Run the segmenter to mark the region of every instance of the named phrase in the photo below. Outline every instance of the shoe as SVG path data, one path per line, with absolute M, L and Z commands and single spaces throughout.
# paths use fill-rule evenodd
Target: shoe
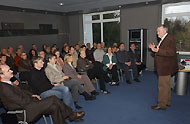
M 75 104 L 75 108 L 79 110 L 80 109 L 82 109 L 81 105 L 80 107 L 76 102 Z
M 95 96 L 100 94 L 98 93 L 100 92 L 96 92 L 95 90 L 90 93 Z
M 106 90 L 101 90 L 101 93 L 108 94 L 110 94 L 110 92 Z
M 113 82 L 109 83 L 111 85 L 109 86 L 113 86 L 117 85 L 117 82 Z
M 137 78 L 133 80 L 136 82 L 140 82 L 141 81 Z
M 85 114 L 85 112 L 83 111 L 79 112 L 75 112 L 70 116 L 69 116 L 68 120 L 71 122 L 82 118 Z
M 97 98 L 95 96 L 91 95 L 87 96 L 86 95 L 85 100 L 95 100 Z
M 74 120 L 74 122 L 80 122 L 78 123 L 83 122 L 84 122 L 84 119 L 81 118 L 79 119 Z
M 126 83 L 128 84 L 132 84 L 130 80 L 127 80 Z
M 157 106 L 152 106 L 151 108 L 154 110 L 166 110 L 166 108 L 164 108 Z

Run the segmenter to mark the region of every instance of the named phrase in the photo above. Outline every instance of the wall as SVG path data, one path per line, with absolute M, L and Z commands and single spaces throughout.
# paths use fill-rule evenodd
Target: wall
M 39 24 L 53 24 L 53 28 L 59 30 L 59 34 L 51 35 L 44 35 L 28 36 L 24 36 L 6 37 L 0 37 L 0 48 L 2 48 L 6 47 L 10 45 L 14 47 L 15 49 L 19 44 L 23 44 L 25 49 L 27 50 L 31 48 L 31 46 L 33 43 L 37 44 L 38 48 L 41 48 L 41 45 L 45 43 L 49 45 L 51 45 L 55 43 L 57 43 L 58 46 L 62 46 L 63 44 L 63 42 L 69 42 L 69 37 L 68 32 L 69 30 L 68 19 L 66 16 L 56 15 L 44 14 L 32 13 L 24 12 L 8 11 L 0 10 L 0 23 L 3 22 L 24 23 L 24 28 L 27 29 L 39 29 Z
M 136 29 L 143 28 L 148 30 L 148 35 L 147 46 L 148 44 L 153 42 L 157 44 L 156 30 L 157 28 L 161 23 L 161 4 L 157 4 L 155 5 L 148 5 L 137 7 L 122 8 L 121 11 L 121 29 L 120 27 L 121 33 L 121 42 L 124 42 L 127 46 L 128 49 L 128 44 L 129 40 L 128 35 L 128 30 L 131 29 Z M 147 59 L 147 66 L 148 70 L 154 70 L 154 59 L 151 55 L 151 52 L 148 52 Z
M 70 36 L 69 34 L 70 43 L 69 41 L 70 45 L 73 45 L 80 41 L 81 42 L 83 42 L 83 36 L 84 38 L 83 33 L 83 18 L 82 14 L 77 14 L 79 15 L 72 15 L 68 16 L 69 24 L 69 32 Z

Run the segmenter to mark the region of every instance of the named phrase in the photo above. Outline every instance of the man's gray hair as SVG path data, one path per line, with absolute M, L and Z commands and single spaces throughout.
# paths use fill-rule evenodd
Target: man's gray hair
M 165 25 L 161 25 L 158 27 L 163 27 L 163 28 L 167 33 L 168 31 L 168 27 L 165 26 Z

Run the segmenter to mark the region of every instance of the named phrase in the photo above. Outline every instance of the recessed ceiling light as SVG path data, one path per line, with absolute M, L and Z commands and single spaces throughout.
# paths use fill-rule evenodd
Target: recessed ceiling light
M 65 4 L 62 2 L 58 4 L 61 6 L 63 6 Z

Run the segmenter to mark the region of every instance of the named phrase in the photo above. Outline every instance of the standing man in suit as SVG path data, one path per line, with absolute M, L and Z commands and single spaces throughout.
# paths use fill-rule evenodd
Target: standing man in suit
M 82 117 L 86 113 L 82 112 L 73 112 L 71 108 L 66 105 L 54 96 L 51 96 L 41 100 L 40 96 L 36 95 L 33 94 L 27 91 L 23 90 L 18 87 L 13 85 L 13 84 L 10 80 L 13 76 L 13 72 L 8 65 L 0 65 L 0 98 L 2 103 L 6 109 L 11 110 L 22 109 L 26 110 L 26 116 L 27 116 L 26 120 L 27 122 L 31 122 L 36 120 L 42 115 L 52 115 L 52 117 L 54 124 L 66 124 L 65 118 L 66 119 L 67 118 L 71 121 L 82 118 Z M 23 115 L 18 113 L 17 117 L 18 121 L 23 120 Z
M 152 106 L 152 109 L 155 110 L 166 110 L 166 106 L 171 106 L 171 100 L 170 102 L 171 96 L 171 88 L 170 83 L 171 75 L 177 72 L 178 68 L 176 52 L 176 42 L 167 32 L 168 28 L 163 25 L 162 25 L 157 28 L 157 34 L 160 39 L 161 37 L 161 39 L 158 45 L 156 46 L 153 44 L 149 44 L 149 48 L 154 52 L 155 52 L 155 67 L 158 74 L 158 101 L 156 106 Z

